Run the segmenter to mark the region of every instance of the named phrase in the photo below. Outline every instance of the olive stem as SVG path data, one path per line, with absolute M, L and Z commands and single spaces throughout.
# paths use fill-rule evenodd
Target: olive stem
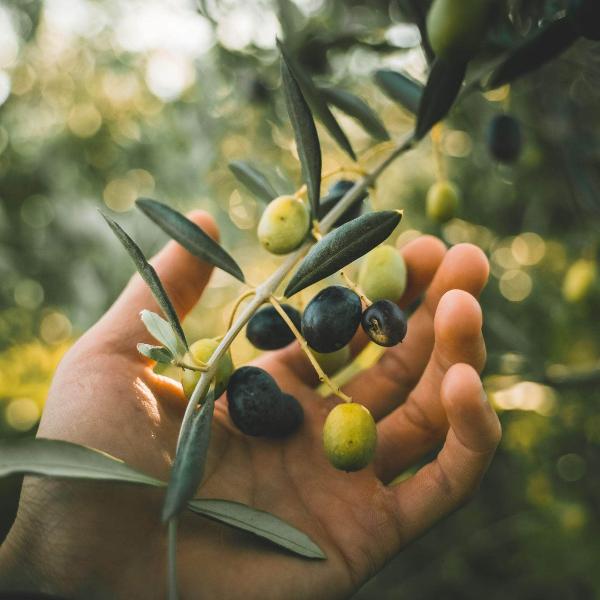
M 186 363 L 182 361 L 178 361 L 173 364 L 176 366 L 185 369 L 200 372 L 205 372 L 209 369 L 205 363 L 201 363 L 197 366 L 193 366 Z
M 273 295 L 269 300 L 272 305 L 290 329 L 300 344 L 301 347 L 317 373 L 320 381 L 328 386 L 336 396 L 346 402 L 350 402 L 353 400 L 341 391 L 330 379 L 324 372 L 316 359 L 310 350 L 306 341 L 300 332 L 296 327 L 290 318 Z
M 368 307 L 372 305 L 372 303 L 358 284 L 353 281 L 344 271 L 340 271 L 340 275 L 348 287 L 354 291 L 360 298 L 363 304 Z
M 227 330 L 231 329 L 236 313 L 239 307 L 244 300 L 249 297 L 255 295 L 255 289 L 246 291 L 237 298 L 233 307 L 231 311 L 230 316 L 228 322 Z

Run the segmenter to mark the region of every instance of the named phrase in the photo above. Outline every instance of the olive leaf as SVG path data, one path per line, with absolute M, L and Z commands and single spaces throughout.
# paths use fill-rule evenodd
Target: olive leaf
M 245 280 L 242 270 L 231 256 L 215 241 L 199 227 L 179 212 L 160 202 L 147 198 L 141 198 L 136 201 L 138 208 L 172 238 L 195 256 L 223 270 L 242 282 Z
M 298 65 L 292 58 L 285 47 L 280 40 L 277 40 L 277 45 L 286 64 L 299 86 L 306 100 L 317 117 L 329 132 L 339 146 L 343 150 L 354 160 L 356 160 L 356 156 L 352 147 L 346 135 L 333 115 L 317 87 L 312 80 Z
M 308 196 L 311 205 L 312 213 L 315 217 L 318 213 L 319 205 L 322 161 L 321 156 L 320 144 L 316 128 L 309 108 L 304 98 L 296 80 L 289 69 L 286 62 L 282 59 L 281 70 L 287 108 L 294 132 L 304 180 L 307 186 Z
M 138 352 L 144 356 L 159 363 L 166 364 L 170 364 L 173 362 L 174 356 L 168 348 L 161 346 L 157 346 L 138 342 L 137 347 Z
M 308 536 L 272 514 L 251 507 L 237 502 L 218 499 L 197 499 L 188 502 L 188 508 L 192 511 L 213 520 L 228 524 L 238 529 L 247 531 L 270 541 L 299 555 L 309 558 L 326 559 L 326 555 Z
M 165 346 L 168 351 L 175 357 L 182 355 L 181 346 L 178 339 L 169 323 L 157 314 L 144 308 L 140 313 L 140 317 L 146 328 L 151 335 Z M 138 344 L 138 351 L 140 348 L 140 344 Z
M 366 214 L 344 224 L 329 233 L 313 246 L 299 266 L 286 288 L 284 294 L 288 298 L 292 295 L 336 272 L 368 252 L 389 237 L 402 218 L 401 211 L 378 211 Z
M 406 75 L 390 70 L 383 69 L 375 71 L 374 78 L 375 82 L 388 97 L 398 103 L 407 110 L 413 114 L 417 113 L 423 92 L 424 86 Z
M 415 128 L 415 139 L 419 140 L 425 136 L 433 126 L 445 117 L 453 105 L 460 91 L 466 72 L 467 62 L 463 60 L 454 61 L 439 58 L 433 63 L 429 77 L 421 98 L 417 115 L 417 120 Z
M 236 178 L 252 193 L 260 199 L 268 203 L 279 195 L 269 181 L 266 176 L 252 165 L 246 161 L 239 160 L 235 160 L 228 163 L 229 168 Z
M 381 141 L 385 141 L 390 139 L 389 133 L 380 119 L 373 109 L 363 100 L 359 97 L 345 90 L 333 87 L 321 87 L 320 91 L 323 95 L 327 103 L 336 107 L 359 122 L 363 129 L 374 138 Z
M 579 36 L 572 26 L 567 16 L 555 21 L 529 38 L 512 50 L 503 62 L 493 70 L 486 87 L 492 89 L 513 81 L 522 76 L 538 68 L 563 52 L 575 42 Z
M 211 432 L 211 428 L 215 402 L 215 391 L 212 386 L 203 401 L 201 408 L 193 416 L 189 426 L 182 434 L 182 438 L 178 446 L 162 510 L 162 518 L 164 523 L 178 514 L 194 496 L 203 478 Z
M 187 349 L 188 345 L 179 319 L 171 301 L 160 279 L 153 266 L 148 263 L 141 250 L 126 232 L 114 221 L 105 214 L 101 213 L 103 217 L 114 233 L 129 254 L 133 261 L 139 274 L 149 287 L 158 304 L 167 318 L 172 329 L 183 346 Z
M 0 477 L 16 474 L 28 474 L 42 476 L 122 482 L 164 487 L 166 483 L 138 471 L 121 460 L 98 450 L 65 441 L 40 438 L 30 439 L 9 440 L 0 441 Z

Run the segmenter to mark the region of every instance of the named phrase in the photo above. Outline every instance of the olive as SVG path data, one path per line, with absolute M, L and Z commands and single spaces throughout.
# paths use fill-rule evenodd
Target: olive
M 227 389 L 227 396 L 230 418 L 239 430 L 248 435 L 253 436 L 280 437 L 290 435 L 301 425 L 303 418 L 303 409 L 299 403 L 294 397 L 287 394 L 283 394 L 274 379 L 265 370 L 252 366 L 245 366 L 235 371 L 231 377 Z
M 403 311 L 394 303 L 388 300 L 381 300 L 374 303 L 363 312 L 361 325 L 372 341 L 381 346 L 389 347 L 394 346 L 401 342 L 406 335 L 407 329 L 407 320 Z
M 333 375 L 347 365 L 351 358 L 351 354 L 349 346 L 347 345 L 336 351 L 328 353 L 321 353 L 311 349 L 311 351 L 322 369 L 327 375 Z
M 597 273 L 596 262 L 586 259 L 579 259 L 572 264 L 567 271 L 563 283 L 562 290 L 564 298 L 568 301 L 574 303 L 583 300 L 590 292 L 596 279 Z
M 205 338 L 196 341 L 190 346 L 189 351 L 184 357 L 184 363 L 194 366 L 201 366 L 208 361 L 218 346 L 218 341 L 212 338 Z M 215 392 L 219 397 L 227 386 L 230 377 L 234 368 L 229 350 L 219 360 L 215 377 Z M 201 375 L 201 372 L 183 368 L 181 376 L 181 380 L 184 392 L 186 397 L 190 398 Z
M 488 0 L 434 0 L 427 16 L 427 33 L 430 44 L 436 56 L 446 59 L 469 59 L 474 54 L 481 42 L 486 32 L 492 2 Z
M 596 41 L 600 40 L 600 3 L 596 0 L 570 0 L 568 6 L 567 15 L 577 32 L 585 38 Z
M 258 225 L 258 237 L 261 244 L 270 252 L 277 255 L 286 254 L 294 250 L 300 246 L 308 233 L 310 221 L 309 212 L 304 203 L 299 199 L 292 196 L 280 196 L 269 203 L 262 215 Z
M 494 116 L 490 123 L 487 132 L 487 144 L 491 156 L 500 162 L 507 163 L 512 163 L 518 159 L 522 148 L 522 137 L 520 123 L 513 117 L 506 114 Z
M 323 442 L 325 453 L 330 463 L 337 469 L 349 472 L 359 470 L 367 466 L 371 461 L 375 452 L 377 440 L 377 429 L 372 416 L 368 409 L 359 403 L 344 403 L 336 406 L 329 414 L 326 419 L 323 430 Z
M 273 306 L 265 306 L 256 312 L 249 321 L 247 326 L 246 333 L 247 339 L 257 348 L 263 350 L 273 350 L 282 348 L 288 345 L 295 339 L 294 335 L 289 327 L 277 311 Z M 301 328 L 301 316 L 298 310 L 287 304 L 281 304 L 282 308 L 294 324 L 298 330 Z
M 382 299 L 397 301 L 402 295 L 406 287 L 407 273 L 405 262 L 401 255 L 394 247 L 387 245 L 382 245 L 369 252 L 363 260 L 359 271 L 358 284 L 366 296 L 373 302 Z
M 360 298 L 355 292 L 342 286 L 331 286 L 324 289 L 315 296 L 307 306 L 302 317 L 302 333 L 309 346 L 318 352 L 325 353 L 333 352 L 340 349 L 350 342 L 356 331 L 360 322 L 362 310 Z
M 329 213 L 344 195 L 354 186 L 356 182 L 343 179 L 334 183 L 328 190 L 325 196 L 321 197 L 318 213 L 319 220 Z M 347 222 L 360 216 L 363 200 L 367 197 L 367 193 L 362 193 L 345 211 L 334 223 L 332 227 L 338 227 Z
M 449 181 L 445 180 L 434 183 L 430 188 L 427 194 L 426 203 L 426 213 L 429 218 L 438 222 L 443 223 L 454 217 L 460 204 L 460 196 L 457 187 Z

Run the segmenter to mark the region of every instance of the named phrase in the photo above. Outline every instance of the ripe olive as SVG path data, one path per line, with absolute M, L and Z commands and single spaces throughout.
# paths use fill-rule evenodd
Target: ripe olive
M 329 461 L 336 469 L 347 471 L 357 471 L 367 466 L 371 461 L 375 452 L 377 440 L 377 432 L 375 423 L 371 414 L 367 408 L 357 403 L 344 403 L 336 406 L 328 415 L 324 424 L 323 435 L 324 450 Z
M 567 301 L 575 303 L 584 299 L 590 292 L 596 279 L 597 273 L 596 262 L 586 259 L 579 259 L 572 264 L 568 270 L 563 281 L 562 291 L 564 297 Z
M 600 3 L 596 0 L 570 0 L 568 6 L 567 15 L 577 32 L 585 38 L 596 41 L 600 40 Z
M 189 351 L 184 357 L 184 362 L 192 366 L 200 366 L 208 361 L 218 346 L 218 341 L 211 338 L 205 338 L 196 341 L 190 346 Z M 215 389 L 218 396 L 226 389 L 230 377 L 234 368 L 229 350 L 219 360 L 215 377 Z M 201 375 L 201 372 L 188 369 L 182 369 L 181 380 L 184 392 L 186 397 L 190 398 Z
M 460 204 L 460 197 L 458 189 L 454 184 L 447 180 L 434 183 L 430 188 L 427 195 L 426 204 L 426 213 L 429 218 L 438 222 L 443 223 L 454 217 Z
M 347 345 L 338 350 L 330 353 L 321 353 L 311 349 L 311 351 L 322 369 L 327 375 L 333 375 L 347 365 L 351 358 L 351 354 L 349 346 Z
M 273 350 L 282 348 L 288 345 L 295 339 L 294 335 L 288 326 L 273 306 L 265 306 L 256 312 L 249 321 L 247 326 L 246 333 L 247 339 L 257 348 L 263 350 Z M 281 304 L 283 309 L 293 322 L 298 330 L 301 326 L 301 316 L 298 310 L 287 304 Z
M 320 220 L 329 213 L 342 197 L 354 186 L 355 182 L 342 179 L 334 183 L 328 190 L 325 196 L 321 198 L 318 214 Z M 368 196 L 365 192 L 358 197 L 334 223 L 332 227 L 337 227 L 359 216 L 361 212 L 363 200 Z
M 286 254 L 298 248 L 304 240 L 309 230 L 310 218 L 308 209 L 302 201 L 292 196 L 280 196 L 269 203 L 262 215 L 258 225 L 258 237 L 261 244 L 270 252 L 277 255 Z
M 407 274 L 405 262 L 401 255 L 393 246 L 383 245 L 374 249 L 366 255 L 361 264 L 358 279 L 358 284 L 367 297 L 374 302 L 381 299 L 396 301 L 402 296 L 406 286 Z
M 248 435 L 255 436 L 278 437 L 290 435 L 300 426 L 303 420 L 303 410 L 299 402 L 292 396 L 288 394 L 283 394 L 274 379 L 265 371 L 259 368 L 251 366 L 245 366 L 235 371 L 231 377 L 227 389 L 227 397 L 230 417 L 238 429 Z
M 488 126 L 487 137 L 488 148 L 491 156 L 500 162 L 509 163 L 516 161 L 519 157 L 522 147 L 522 141 L 521 128 L 519 122 L 512 116 L 506 114 L 502 114 L 494 117 Z
M 434 0 L 427 16 L 427 33 L 430 44 L 437 57 L 448 59 L 469 59 L 475 53 L 485 34 L 491 5 L 491 0 Z
M 355 292 L 342 286 L 331 286 L 324 289 L 315 296 L 307 306 L 302 317 L 302 333 L 309 346 L 318 352 L 325 353 L 333 352 L 348 344 L 354 335 L 360 322 L 362 310 L 360 298 Z
M 363 312 L 361 325 L 372 341 L 381 346 L 389 347 L 394 346 L 401 342 L 406 335 L 407 329 L 407 320 L 403 311 L 394 303 L 388 300 L 381 300 L 374 303 Z

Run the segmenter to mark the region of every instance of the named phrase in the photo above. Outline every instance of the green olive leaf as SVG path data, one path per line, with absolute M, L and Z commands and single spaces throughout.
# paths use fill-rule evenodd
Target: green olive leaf
M 137 343 L 137 351 L 144 356 L 159 363 L 165 364 L 169 364 L 173 362 L 174 356 L 170 350 L 163 346 L 158 346 L 142 343 Z
M 333 115 L 317 87 L 312 80 L 299 66 L 292 58 L 287 50 L 280 40 L 276 40 L 283 59 L 299 86 L 306 100 L 317 117 L 328 131 L 339 146 L 343 150 L 354 160 L 356 160 L 356 156 L 352 147 L 346 135 Z
M 157 314 L 151 311 L 145 309 L 140 312 L 141 319 L 149 333 L 164 346 L 167 351 L 174 357 L 178 357 L 184 353 L 186 349 L 182 349 L 178 338 L 174 332 L 170 324 Z M 138 351 L 141 351 L 139 346 L 148 346 L 145 344 L 138 344 Z
M 415 130 L 415 139 L 420 140 L 429 132 L 432 127 L 446 116 L 452 107 L 460 91 L 466 72 L 467 62 L 463 60 L 453 61 L 439 58 L 433 63 L 429 77 L 421 98 L 417 115 Z
M 103 217 L 114 233 L 129 254 L 133 261 L 139 274 L 149 287 L 158 304 L 167 318 L 170 325 L 182 345 L 186 350 L 188 347 L 187 341 L 177 314 L 169 297 L 160 279 L 153 266 L 148 263 L 141 250 L 126 232 L 114 221 L 105 214 L 101 213 Z
M 5 440 L 0 441 L 0 477 L 16 474 L 27 474 L 41 476 L 109 481 L 148 485 L 158 487 L 164 487 L 165 483 L 138 471 L 121 460 L 98 450 L 64 441 L 41 438 L 33 439 Z
M 305 534 L 274 515 L 237 502 L 218 499 L 196 499 L 188 502 L 188 507 L 191 511 L 206 517 L 232 526 L 268 540 L 300 556 L 317 559 L 326 559 L 324 552 Z
M 203 478 L 211 433 L 212 420 L 215 402 L 215 390 L 212 386 L 203 401 L 201 407 L 193 416 L 189 427 L 183 432 L 172 467 L 167 491 L 162 510 L 162 521 L 166 522 L 183 510 L 188 502 L 193 498 Z
M 398 103 L 404 108 L 413 114 L 417 114 L 424 88 L 423 85 L 404 74 L 390 70 L 381 69 L 375 72 L 374 77 L 374 81 L 389 98 Z
M 563 52 L 575 42 L 579 36 L 566 16 L 553 22 L 536 33 L 512 50 L 500 65 L 495 68 L 490 77 L 487 86 L 490 89 L 509 83 L 530 72 L 537 69 Z
M 282 59 L 281 70 L 287 108 L 294 132 L 304 180 L 306 183 L 313 216 L 318 215 L 320 193 L 321 173 L 321 155 L 320 144 L 316 128 L 309 108 L 304 98 L 296 80 L 289 69 L 286 62 Z
M 322 87 L 319 88 L 327 103 L 336 107 L 351 117 L 357 120 L 366 132 L 370 134 L 375 140 L 385 141 L 390 139 L 389 133 L 380 119 L 373 109 L 363 100 L 359 97 L 345 90 L 334 87 Z
M 299 266 L 286 288 L 284 294 L 288 298 L 294 294 L 336 272 L 367 253 L 386 239 L 400 222 L 402 215 L 401 211 L 378 211 L 365 214 L 337 228 L 326 235 L 314 245 Z
M 246 161 L 239 160 L 235 160 L 228 163 L 229 168 L 236 178 L 241 183 L 253 194 L 260 199 L 268 203 L 279 195 L 268 180 L 267 177 L 252 165 Z
M 243 272 L 233 258 L 216 242 L 197 225 L 188 219 L 181 213 L 158 201 L 146 198 L 141 198 L 136 201 L 138 208 L 172 238 L 180 244 L 193 255 L 225 271 L 240 281 L 245 282 Z

